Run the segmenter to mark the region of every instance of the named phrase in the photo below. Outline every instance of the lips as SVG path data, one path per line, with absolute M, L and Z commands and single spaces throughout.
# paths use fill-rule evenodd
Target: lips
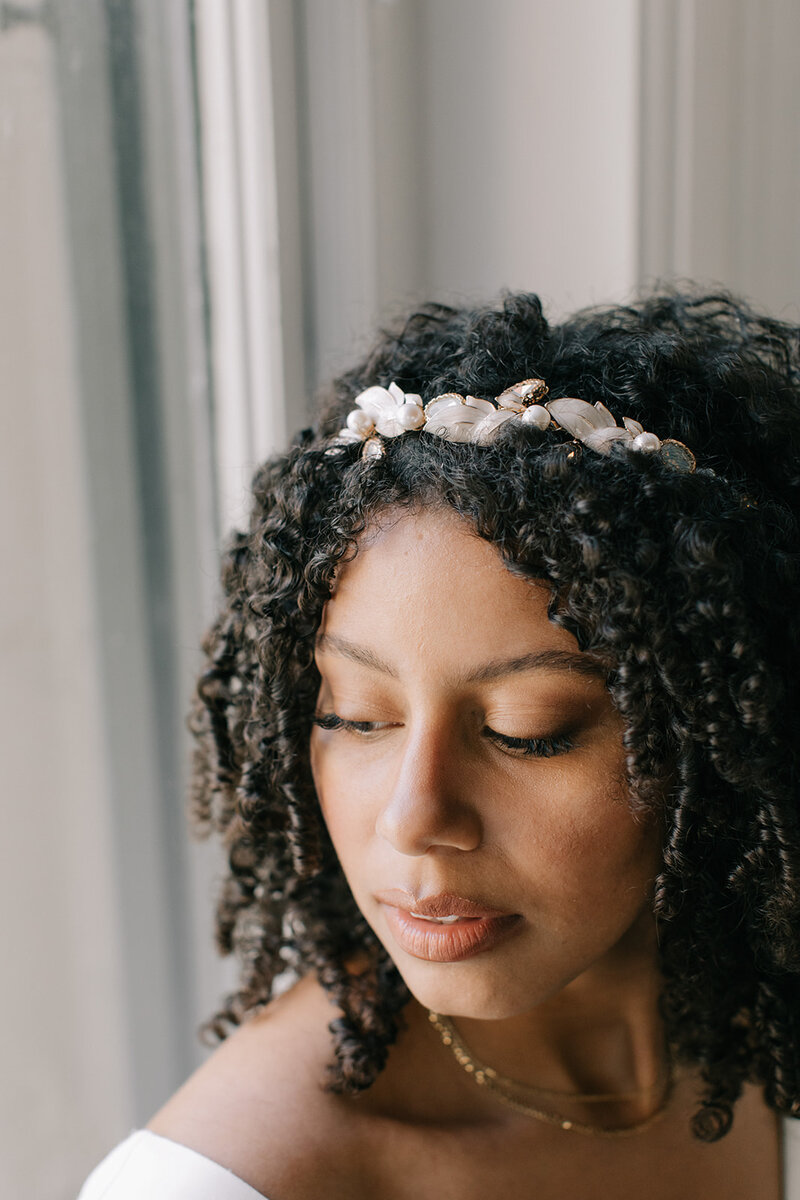
M 498 910 L 479 901 L 444 893 L 418 899 L 405 891 L 394 889 L 377 894 L 376 899 L 382 904 L 387 922 L 394 939 L 402 950 L 414 957 L 433 962 L 458 962 L 493 948 L 522 925 L 522 915 Z

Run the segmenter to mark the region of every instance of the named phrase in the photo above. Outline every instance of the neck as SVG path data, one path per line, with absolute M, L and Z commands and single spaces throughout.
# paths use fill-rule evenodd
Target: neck
M 641 1092 L 643 1106 L 648 1096 L 657 1098 L 659 1081 L 664 1079 L 666 1057 L 663 1024 L 657 1007 L 661 983 L 653 937 L 651 944 L 626 945 L 529 1011 L 504 1019 L 489 1021 L 455 1016 L 457 1031 L 476 1057 L 502 1074 L 527 1087 L 563 1093 L 628 1095 Z

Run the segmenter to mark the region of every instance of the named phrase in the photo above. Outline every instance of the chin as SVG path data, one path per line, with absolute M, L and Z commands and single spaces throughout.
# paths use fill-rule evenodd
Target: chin
M 560 989 L 561 982 L 550 988 L 542 988 L 540 981 L 525 983 L 518 979 L 511 981 L 499 971 L 483 968 L 477 971 L 466 971 L 463 964 L 420 964 L 422 970 L 415 966 L 409 969 L 398 963 L 398 968 L 413 997 L 426 1009 L 449 1016 L 478 1020 L 506 1020 L 526 1013 Z

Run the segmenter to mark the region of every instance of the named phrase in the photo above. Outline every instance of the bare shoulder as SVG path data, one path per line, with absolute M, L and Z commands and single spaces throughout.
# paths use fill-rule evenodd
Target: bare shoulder
M 352 1168 L 359 1132 L 353 1101 L 324 1091 L 326 1067 L 331 1060 L 331 1038 L 327 1027 L 337 1014 L 319 984 L 309 976 L 229 1036 L 214 1053 L 148 1122 L 147 1129 L 187 1146 L 226 1167 L 271 1200 L 299 1200 L 320 1195 L 320 1182 L 326 1182 L 326 1194 L 336 1196 L 336 1177 L 341 1174 L 341 1195 L 358 1196 L 357 1180 L 344 1177 Z

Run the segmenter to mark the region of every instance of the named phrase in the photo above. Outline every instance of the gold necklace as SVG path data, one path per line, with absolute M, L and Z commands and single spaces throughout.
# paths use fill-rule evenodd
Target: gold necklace
M 596 1137 L 617 1138 L 632 1136 L 641 1133 L 663 1117 L 672 1092 L 673 1080 L 671 1065 L 660 1076 L 656 1083 L 646 1088 L 621 1094 L 609 1093 L 586 1094 L 562 1092 L 553 1089 L 537 1088 L 514 1081 L 502 1075 L 473 1056 L 448 1018 L 429 1010 L 427 1017 L 439 1034 L 444 1045 L 450 1049 L 459 1064 L 475 1083 L 489 1091 L 499 1101 L 518 1112 L 567 1131 Z M 663 1087 L 659 1105 L 651 1115 L 635 1125 L 618 1128 L 607 1128 L 569 1119 L 560 1114 L 527 1103 L 518 1097 L 526 1092 L 566 1098 L 573 1102 L 593 1103 L 630 1100 L 653 1092 Z

